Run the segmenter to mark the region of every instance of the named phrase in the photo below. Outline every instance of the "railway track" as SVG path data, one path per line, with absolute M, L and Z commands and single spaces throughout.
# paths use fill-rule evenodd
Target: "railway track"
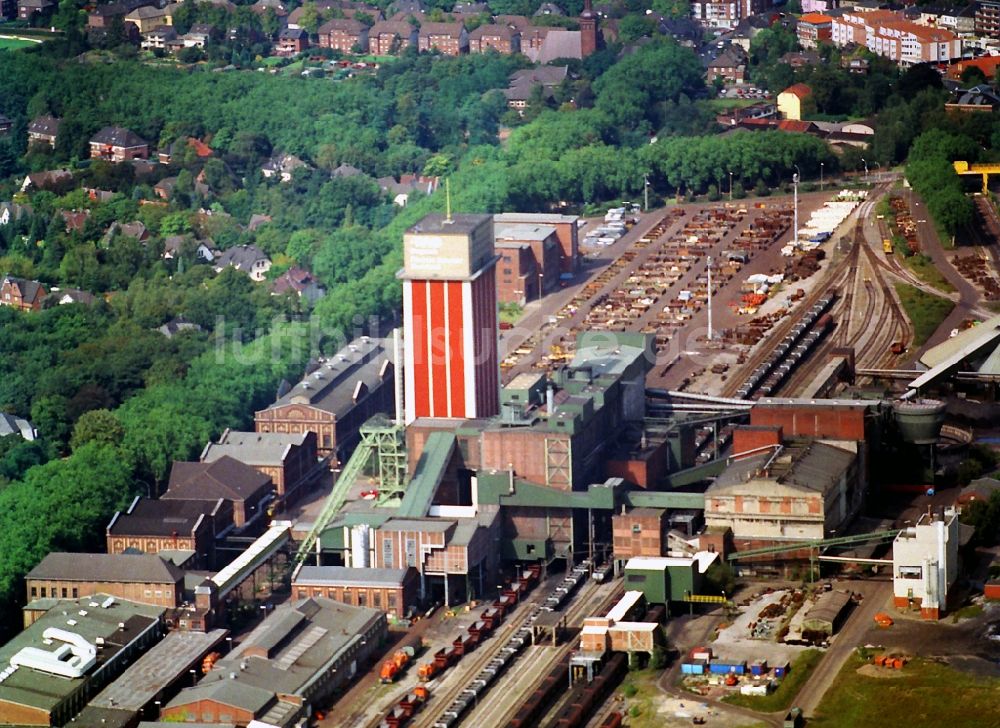
M 537 587 L 518 609 L 511 619 L 505 621 L 493 634 L 486 647 L 479 648 L 469 657 L 464 658 L 438 681 L 431 681 L 428 685 L 435 708 L 426 708 L 419 713 L 410 724 L 411 728 L 431 728 L 445 710 L 467 687 L 467 676 L 478 674 L 492 660 L 498 655 L 512 635 L 527 624 L 529 620 L 540 611 L 548 592 Z M 439 687 L 450 682 L 454 684 L 442 691 Z M 380 719 L 370 727 L 375 728 L 379 723 Z
M 508 671 L 495 686 L 459 724 L 463 726 L 504 726 L 514 717 L 520 708 L 554 666 L 575 648 L 576 640 L 569 639 L 554 649 L 541 646 L 534 650 L 535 657 L 523 672 Z M 566 613 L 567 627 L 571 628 L 582 623 L 584 617 L 606 613 L 625 593 L 621 586 L 608 595 L 601 596 L 597 583 L 589 582 L 591 586 L 585 599 L 581 593 Z

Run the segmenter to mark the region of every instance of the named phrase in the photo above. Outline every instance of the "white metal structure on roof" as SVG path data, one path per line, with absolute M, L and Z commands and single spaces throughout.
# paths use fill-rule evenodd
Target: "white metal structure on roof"
M 219 597 L 223 597 L 272 555 L 289 540 L 291 529 L 291 523 L 287 521 L 274 521 L 266 532 L 262 535 L 231 563 L 213 576 L 210 580 L 217 585 Z
M 630 611 L 639 603 L 643 596 L 643 592 L 636 590 L 631 591 L 627 591 L 624 595 L 611 610 L 607 613 L 606 617 L 613 622 L 621 622 Z
M 929 370 L 912 381 L 908 386 L 912 389 L 916 390 L 929 384 L 940 377 L 945 375 L 956 369 L 966 358 L 973 356 L 987 347 L 996 344 L 1000 336 L 1000 321 L 994 325 L 981 324 L 973 330 L 981 330 L 978 335 L 960 347 L 954 348 L 948 354 Z

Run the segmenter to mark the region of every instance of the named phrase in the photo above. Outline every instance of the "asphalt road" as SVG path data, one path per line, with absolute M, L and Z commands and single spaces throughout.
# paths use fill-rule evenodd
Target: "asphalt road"
M 865 595 L 862 603 L 856 606 L 806 683 L 800 691 L 793 704 L 801 708 L 807 717 L 814 715 L 824 695 L 831 686 L 850 655 L 861 642 L 869 626 L 873 622 L 875 613 L 886 608 L 887 602 L 892 591 L 892 584 L 888 581 L 855 581 L 838 583 L 838 588 L 847 588 Z

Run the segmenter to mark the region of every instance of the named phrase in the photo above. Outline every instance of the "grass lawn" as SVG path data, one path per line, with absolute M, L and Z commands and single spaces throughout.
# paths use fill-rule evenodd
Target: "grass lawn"
M 499 306 L 499 321 L 514 324 L 520 319 L 523 313 L 523 308 L 515 303 L 501 303 Z
M 951 284 L 935 266 L 932 260 L 929 256 L 921 255 L 914 255 L 909 257 L 904 258 L 904 264 L 912 271 L 924 282 L 932 286 L 945 293 L 951 293 L 956 291 L 955 287 Z
M 38 45 L 37 43 L 20 39 L 0 36 L 0 50 L 15 50 L 27 47 Z
M 721 97 L 709 100 L 708 107 L 715 112 L 721 112 L 731 109 L 748 107 L 756 103 L 761 103 L 765 101 L 764 99 L 749 99 L 736 97 L 732 98 Z
M 773 712 L 788 709 L 813 670 L 822 658 L 823 652 L 816 649 L 810 649 L 803 652 L 792 662 L 791 669 L 775 691 L 766 696 L 747 696 L 739 694 L 730 695 L 723 698 L 723 702 L 734 705 L 764 712 Z
M 919 347 L 928 339 L 950 313 L 954 307 L 954 303 L 949 300 L 933 295 L 912 286 L 896 282 L 895 287 L 905 312 L 914 327 L 914 336 L 913 347 Z
M 902 670 L 902 676 L 890 679 L 865 676 L 856 671 L 864 662 L 856 653 L 847 663 L 817 709 L 817 715 L 809 721 L 810 728 L 843 728 L 868 725 L 904 725 L 908 728 L 977 728 L 995 723 L 996 708 L 1000 701 L 1000 680 L 987 678 L 980 679 L 938 663 L 920 659 L 907 664 Z

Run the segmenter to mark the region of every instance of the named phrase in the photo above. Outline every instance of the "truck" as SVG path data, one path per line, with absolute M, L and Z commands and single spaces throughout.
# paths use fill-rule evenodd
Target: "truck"
M 394 653 L 391 658 L 383 662 L 380 671 L 380 682 L 386 684 L 394 682 L 399 675 L 403 672 L 415 654 L 414 648 L 410 646 L 406 646 Z
M 802 710 L 798 707 L 794 707 L 789 710 L 784 719 L 783 728 L 799 728 L 802 724 Z

